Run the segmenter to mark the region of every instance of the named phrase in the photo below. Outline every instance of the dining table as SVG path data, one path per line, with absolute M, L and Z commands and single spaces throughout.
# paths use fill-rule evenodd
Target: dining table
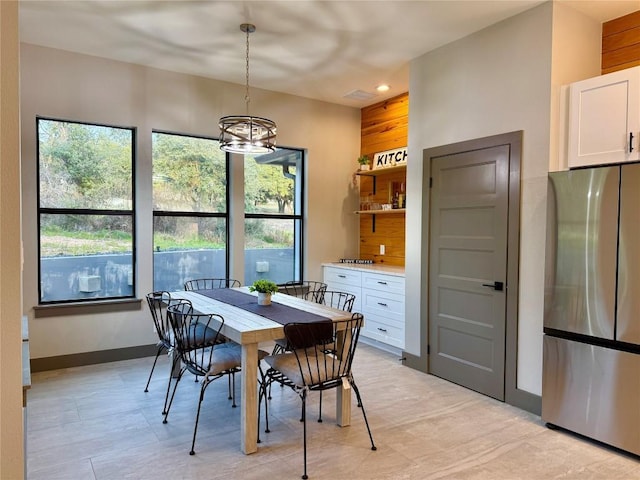
M 259 347 L 261 343 L 273 345 L 274 341 L 284 337 L 284 324 L 293 321 L 308 321 L 329 319 L 334 322 L 351 318 L 351 313 L 282 293 L 272 294 L 272 305 L 257 305 L 257 292 L 250 292 L 248 287 L 235 287 L 237 288 L 200 291 L 176 291 L 171 293 L 172 299 L 185 299 L 191 302 L 194 309 L 203 314 L 219 314 L 225 319 L 220 333 L 241 346 L 241 429 L 240 448 L 246 454 L 257 452 L 258 386 Z M 347 427 L 350 423 L 351 409 L 351 386 L 345 381 L 337 391 L 336 400 L 336 420 L 338 425 Z

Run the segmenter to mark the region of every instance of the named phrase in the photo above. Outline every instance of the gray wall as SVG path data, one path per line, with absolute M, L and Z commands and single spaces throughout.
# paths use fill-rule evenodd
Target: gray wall
M 428 334 L 420 329 L 421 320 L 427 316 L 428 306 L 426 302 L 428 258 L 424 253 L 428 244 L 428 186 L 425 182 L 422 152 L 427 148 L 523 129 L 523 143 L 521 177 L 520 264 L 517 388 L 537 395 L 541 394 L 543 304 L 547 174 L 551 165 L 558 165 L 561 148 L 560 89 L 562 84 L 589 76 L 600 34 L 593 21 L 567 7 L 549 2 L 417 58 L 411 63 L 409 137 L 409 157 L 407 169 L 406 274 L 407 293 L 406 350 L 413 355 L 420 355 L 420 339 Z M 584 58 L 573 58 L 570 53 L 577 39 L 581 44 L 577 50 Z

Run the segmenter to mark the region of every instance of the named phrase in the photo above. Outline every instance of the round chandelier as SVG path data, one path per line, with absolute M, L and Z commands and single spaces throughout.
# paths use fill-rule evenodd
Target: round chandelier
M 220 148 L 225 151 L 233 153 L 245 154 L 249 153 L 260 154 L 273 152 L 276 148 L 276 124 L 272 120 L 261 117 L 249 116 L 250 97 L 249 92 L 249 34 L 256 31 L 255 24 L 240 24 L 240 30 L 246 34 L 246 74 L 245 93 L 246 115 L 239 115 L 225 116 L 219 119 L 220 137 Z

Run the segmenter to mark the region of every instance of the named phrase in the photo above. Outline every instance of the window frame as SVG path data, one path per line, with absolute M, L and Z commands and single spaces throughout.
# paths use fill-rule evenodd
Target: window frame
M 225 278 L 230 278 L 230 256 L 231 244 L 230 227 L 230 156 L 227 152 L 225 155 L 225 177 L 226 181 L 225 198 L 225 212 L 205 212 L 162 210 L 157 210 L 152 207 L 152 253 L 151 280 L 154 291 L 156 288 L 155 283 L 155 251 L 153 248 L 155 237 L 155 221 L 156 217 L 197 218 L 224 218 L 226 223 L 225 234 Z M 151 136 L 151 165 L 153 173 L 153 134 L 171 135 L 219 142 L 219 138 L 193 134 L 188 134 L 158 129 L 152 129 Z M 153 200 L 153 181 L 152 179 L 151 197 Z
M 137 208 L 136 174 L 137 156 L 137 127 L 66 119 L 36 115 L 35 119 L 36 145 L 36 193 L 37 225 L 37 256 L 38 306 L 85 304 L 104 304 L 110 301 L 133 300 L 137 299 L 137 218 L 136 214 Z M 40 121 L 47 121 L 127 130 L 131 132 L 131 210 L 122 209 L 68 208 L 41 207 L 40 175 L 41 171 L 40 158 Z M 95 297 L 42 301 L 42 284 L 41 219 L 43 215 L 74 215 L 123 216 L 131 218 L 131 256 L 132 276 L 131 295 Z
M 297 220 L 299 227 L 297 230 L 294 226 L 294 262 L 299 263 L 299 274 L 300 278 L 293 278 L 291 281 L 301 282 L 305 280 L 304 274 L 305 254 L 304 243 L 306 203 L 306 176 L 305 176 L 307 157 L 307 149 L 283 146 L 278 146 L 276 150 L 291 150 L 300 152 L 300 172 L 296 176 L 300 183 L 299 214 L 250 213 L 244 212 L 243 221 L 249 219 L 276 219 L 293 220 L 295 225 Z M 299 250 L 299 255 L 295 255 L 296 246 Z M 245 251 L 246 243 L 243 247 L 243 252 Z

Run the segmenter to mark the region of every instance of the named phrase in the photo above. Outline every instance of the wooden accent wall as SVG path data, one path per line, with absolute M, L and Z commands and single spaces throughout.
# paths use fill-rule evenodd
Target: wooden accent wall
M 364 108 L 361 112 L 361 155 L 367 155 L 372 160 L 375 153 L 407 146 L 408 136 L 408 92 Z M 405 262 L 405 215 L 401 213 L 375 216 L 375 233 L 373 229 L 373 217 L 369 215 L 360 215 L 360 259 L 372 259 L 376 263 L 404 266 Z M 402 172 L 380 175 L 376 178 L 376 194 L 372 197 L 374 202 L 389 203 L 389 182 L 406 182 L 406 174 Z M 373 192 L 373 177 L 360 176 L 360 195 L 365 196 Z M 379 255 L 380 245 L 385 245 L 385 255 Z
M 604 74 L 640 65 L 640 11 L 638 11 L 603 23 L 602 36 L 602 52 L 601 73 Z

